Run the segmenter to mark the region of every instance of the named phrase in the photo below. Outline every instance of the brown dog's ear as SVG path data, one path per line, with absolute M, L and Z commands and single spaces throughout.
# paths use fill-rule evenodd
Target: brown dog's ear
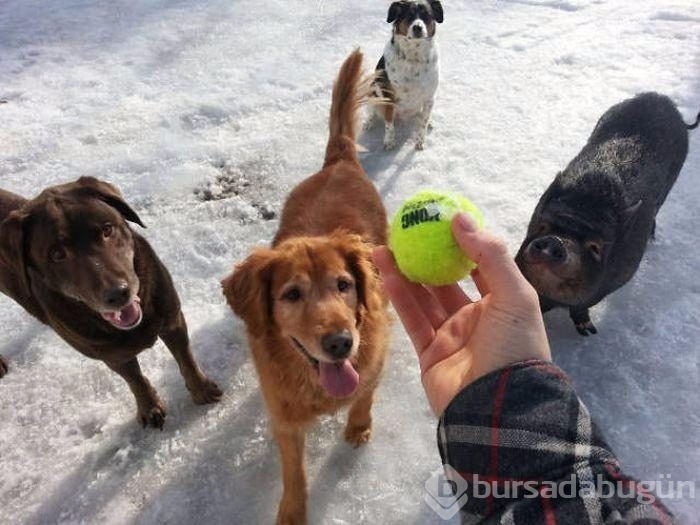
M 0 225 L 0 259 L 8 266 L 12 269 L 16 276 L 19 290 L 24 296 L 29 297 L 31 293 L 29 281 L 28 266 L 28 236 L 29 220 L 28 215 L 20 210 L 14 210 Z
M 376 310 L 380 308 L 378 291 L 379 287 L 379 278 L 371 259 L 371 246 L 359 235 L 336 231 L 331 236 L 336 244 L 337 248 L 344 256 L 348 264 L 350 271 L 355 279 L 358 299 L 360 306 L 357 313 L 357 321 L 359 325 L 366 310 Z
M 97 179 L 93 177 L 83 176 L 78 179 L 77 184 L 82 191 L 103 201 L 115 209 L 127 220 L 137 224 L 144 228 L 145 226 L 136 212 L 124 201 L 123 197 L 117 188 L 111 184 Z
M 227 302 L 235 313 L 244 321 L 250 334 L 256 337 L 261 336 L 274 324 L 273 311 L 272 313 L 273 304 L 271 295 L 272 275 L 274 264 L 274 251 L 266 248 L 258 248 L 241 263 L 236 266 L 232 274 L 222 280 L 222 290 Z

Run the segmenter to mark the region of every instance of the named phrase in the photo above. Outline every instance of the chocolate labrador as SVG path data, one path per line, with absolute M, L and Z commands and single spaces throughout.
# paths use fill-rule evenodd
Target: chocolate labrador
M 136 356 L 161 338 L 175 358 L 194 402 L 198 404 L 218 402 L 222 394 L 218 386 L 202 372 L 191 353 L 186 323 L 169 273 L 146 240 L 130 228 L 127 221 L 143 226 L 140 219 L 114 186 L 91 177 L 81 177 L 77 181 L 50 187 L 31 201 L 0 189 L 0 290 L 24 307 L 30 314 L 51 327 L 67 342 L 84 355 L 101 360 L 126 380 L 136 399 L 139 418 L 143 425 L 162 429 L 166 412 L 165 406 L 141 370 Z M 8 371 L 6 363 L 0 356 L 0 378 Z

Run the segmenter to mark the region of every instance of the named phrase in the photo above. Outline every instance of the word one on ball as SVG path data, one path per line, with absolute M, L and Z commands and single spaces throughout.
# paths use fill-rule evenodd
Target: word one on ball
M 472 202 L 458 194 L 426 190 L 419 192 L 405 201 L 394 216 L 390 228 L 389 245 L 400 271 L 411 281 L 432 285 L 445 285 L 454 283 L 463 278 L 476 267 L 476 263 L 467 256 L 455 241 L 451 229 L 451 220 L 458 211 L 468 213 L 475 221 L 480 229 L 483 225 L 483 218 L 481 212 Z

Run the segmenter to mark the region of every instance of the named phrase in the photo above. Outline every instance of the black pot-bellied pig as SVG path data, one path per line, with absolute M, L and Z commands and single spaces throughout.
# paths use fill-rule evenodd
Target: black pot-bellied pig
M 654 93 L 644 93 L 613 106 L 602 116 L 584 148 L 555 179 L 541 198 L 530 221 L 526 237 L 516 257 L 517 265 L 539 294 L 543 311 L 559 306 L 569 308 L 571 317 L 579 333 L 583 335 L 598 332 L 590 320 L 588 309 L 628 281 L 638 268 L 648 240 L 654 233 L 656 215 L 679 174 L 688 150 L 688 129 L 697 128 L 700 114 L 693 125 L 686 125 L 676 107 L 668 97 Z

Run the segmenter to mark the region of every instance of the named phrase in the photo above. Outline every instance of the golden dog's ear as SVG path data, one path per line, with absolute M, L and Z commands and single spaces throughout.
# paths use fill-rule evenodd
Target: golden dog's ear
M 227 302 L 235 313 L 244 321 L 250 334 L 257 337 L 262 335 L 274 325 L 272 309 L 273 307 L 271 293 L 272 275 L 275 257 L 273 250 L 265 248 L 258 248 L 241 263 L 236 266 L 232 274 L 222 280 L 222 290 Z
M 95 197 L 117 210 L 126 220 L 139 225 L 145 229 L 145 226 L 138 215 L 125 201 L 119 190 L 113 185 L 90 176 L 84 176 L 79 178 L 77 182 L 78 192 Z
M 29 262 L 28 257 L 29 216 L 24 212 L 20 210 L 14 210 L 0 225 L 0 258 L 7 266 L 11 268 L 16 276 L 18 291 L 27 298 L 31 295 L 29 280 L 28 266 Z
M 371 260 L 371 245 L 363 240 L 359 235 L 340 232 L 334 232 L 331 237 L 336 244 L 337 249 L 342 253 L 355 280 L 358 299 L 360 306 L 357 313 L 357 321 L 359 325 L 366 310 L 377 310 L 381 307 L 379 295 L 379 279 L 378 274 Z

